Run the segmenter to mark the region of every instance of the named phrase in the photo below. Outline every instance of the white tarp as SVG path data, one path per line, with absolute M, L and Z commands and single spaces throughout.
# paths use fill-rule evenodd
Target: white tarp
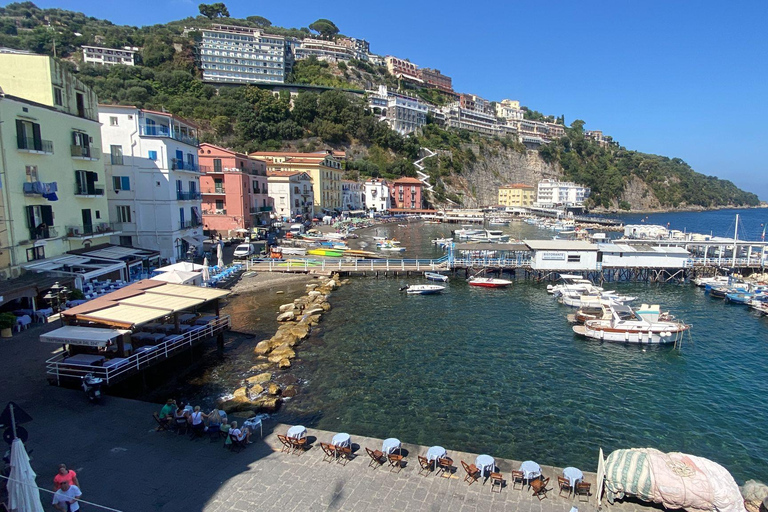
M 193 272 L 202 271 L 203 267 L 202 265 L 197 264 L 190 262 L 181 262 L 169 265 L 168 265 L 154 270 L 157 272 L 167 272 L 177 270 L 189 272 Z
M 75 326 L 65 326 L 41 335 L 39 341 L 60 344 L 68 344 L 95 347 L 106 347 L 118 337 L 130 332 L 127 330 L 85 327 Z
M 7 485 L 8 497 L 8 503 L 10 510 L 14 511 L 35 512 L 43 512 L 44 510 L 41 503 L 39 491 L 36 484 L 36 473 L 32 470 L 27 453 L 21 440 L 17 438 L 13 440 L 11 451 L 11 469 Z
M 192 272 L 177 270 L 172 270 L 174 271 L 165 272 L 150 279 L 155 280 L 178 284 L 186 284 L 199 285 L 202 280 L 202 273 L 198 272 Z

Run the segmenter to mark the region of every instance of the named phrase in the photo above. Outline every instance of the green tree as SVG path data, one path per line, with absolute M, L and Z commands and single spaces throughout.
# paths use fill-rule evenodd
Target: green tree
M 267 28 L 272 26 L 271 21 L 261 16 L 250 16 L 245 19 L 260 28 Z
M 319 33 L 326 37 L 336 36 L 339 32 L 339 28 L 331 21 L 327 19 L 319 19 L 309 25 L 309 29 Z
M 200 14 L 212 20 L 212 19 L 220 17 L 229 17 L 230 13 L 224 3 L 218 2 L 217 3 L 207 4 L 199 3 L 199 10 Z

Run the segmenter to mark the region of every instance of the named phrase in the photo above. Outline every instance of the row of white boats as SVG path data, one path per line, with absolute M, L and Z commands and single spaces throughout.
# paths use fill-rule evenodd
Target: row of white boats
M 468 279 L 467 283 L 471 286 L 489 288 L 505 288 L 512 285 L 512 281 L 503 279 L 474 276 Z M 435 285 L 428 285 L 419 284 L 415 285 L 408 285 L 401 288 L 400 291 L 404 291 L 408 294 L 429 295 L 438 294 L 445 290 L 445 286 Z M 426 271 L 423 276 L 427 279 L 433 281 L 447 282 L 449 278 L 445 275 L 440 273 Z
M 634 309 L 628 305 L 637 297 L 623 296 L 594 285 L 591 281 L 585 279 L 580 275 L 570 275 L 562 274 L 562 284 L 548 286 L 547 291 L 552 294 L 563 304 L 578 308 L 576 313 L 567 317 L 574 324 L 573 331 L 578 335 L 602 341 L 637 344 L 676 344 L 682 341 L 684 333 L 692 326 L 676 319 L 667 312 L 662 312 L 659 305 L 642 304 L 639 308 Z
M 768 315 L 768 284 L 762 283 L 746 282 L 732 276 L 718 276 L 709 278 L 697 278 L 692 281 L 697 286 L 705 288 L 705 292 L 712 298 L 723 299 L 727 302 L 734 304 L 748 306 L 753 310 L 763 315 Z

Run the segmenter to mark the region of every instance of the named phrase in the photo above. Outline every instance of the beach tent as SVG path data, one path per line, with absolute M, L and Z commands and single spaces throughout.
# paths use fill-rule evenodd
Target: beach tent
M 716 511 L 721 512 L 745 512 L 742 496 L 736 483 L 728 471 L 717 463 L 704 458 L 677 452 L 666 453 L 650 448 L 642 449 L 623 449 L 612 452 L 605 461 L 604 469 L 605 477 L 604 481 L 606 497 L 610 503 L 626 496 L 633 496 L 644 501 L 659 503 L 668 509 L 684 509 L 690 512 Z
M 193 272 L 178 270 L 172 270 L 153 277 L 151 279 L 170 283 L 181 284 L 200 285 L 203 278 L 201 272 Z

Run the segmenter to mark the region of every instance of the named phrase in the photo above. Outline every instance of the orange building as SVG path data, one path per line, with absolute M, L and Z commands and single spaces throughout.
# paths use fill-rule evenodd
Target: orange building
M 391 183 L 390 188 L 390 192 L 392 208 L 410 210 L 419 210 L 423 208 L 423 184 L 419 179 L 408 177 L 404 177 L 398 179 Z

